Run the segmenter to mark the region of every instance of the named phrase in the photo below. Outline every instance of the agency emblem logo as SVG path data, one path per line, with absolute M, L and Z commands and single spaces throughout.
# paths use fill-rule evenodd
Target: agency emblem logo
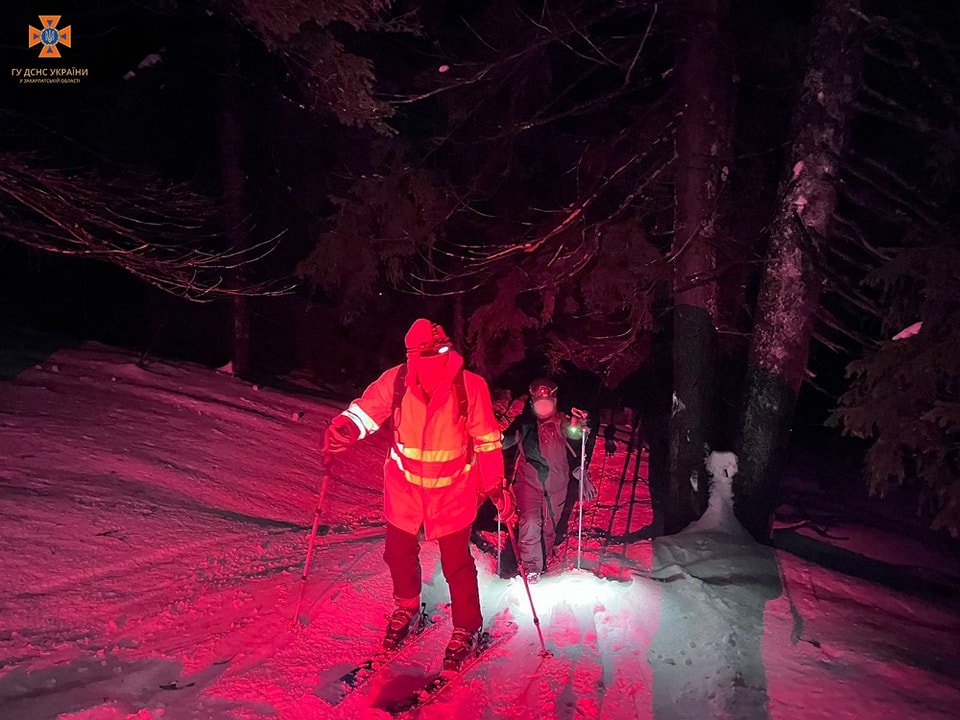
M 39 15 L 41 26 L 39 29 L 28 25 L 28 47 L 32 48 L 37 45 L 42 45 L 39 55 L 40 58 L 59 58 L 62 56 L 57 45 L 62 45 L 66 47 L 71 47 L 72 31 L 72 26 L 67 26 L 61 29 L 57 27 L 62 16 L 45 15 Z

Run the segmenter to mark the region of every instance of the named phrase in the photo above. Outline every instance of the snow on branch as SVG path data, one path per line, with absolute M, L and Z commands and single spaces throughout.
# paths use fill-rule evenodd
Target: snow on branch
M 918 334 L 922 328 L 924 322 L 920 321 L 912 324 L 902 330 L 892 337 L 892 340 L 896 341 L 906 339 L 914 336 Z

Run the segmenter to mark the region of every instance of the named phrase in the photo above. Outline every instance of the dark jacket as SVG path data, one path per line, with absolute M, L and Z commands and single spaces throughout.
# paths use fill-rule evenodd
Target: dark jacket
M 531 411 L 527 410 L 503 433 L 503 445 L 504 451 L 517 446 L 521 450 L 526 462 L 536 469 L 541 483 L 546 482 L 549 472 L 548 464 L 540 450 L 538 426 L 539 420 Z M 569 415 L 561 412 L 561 434 L 566 440 L 566 444 L 570 449 L 568 460 L 571 472 L 580 467 L 582 442 L 581 437 L 571 438 L 568 433 L 571 419 Z M 592 434 L 587 440 L 587 454 L 588 460 L 594 443 Z M 520 458 L 519 451 L 514 462 L 518 462 Z

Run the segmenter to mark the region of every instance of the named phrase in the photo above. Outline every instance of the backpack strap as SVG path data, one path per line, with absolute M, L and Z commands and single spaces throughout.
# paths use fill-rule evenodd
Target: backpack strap
M 469 401 L 467 393 L 464 375 L 462 369 L 454 379 L 453 383 L 454 391 L 456 394 L 458 405 L 458 418 L 465 420 L 468 418 L 469 408 Z
M 395 379 L 394 388 L 393 404 L 392 406 L 393 410 L 392 415 L 394 432 L 396 433 L 400 423 L 400 412 L 403 398 L 406 388 L 405 382 L 407 370 L 405 362 L 400 367 Z
M 458 406 L 458 420 L 462 421 L 465 425 L 468 423 L 469 403 L 463 370 L 461 370 L 454 379 L 453 384 L 454 391 L 456 395 Z M 465 428 L 467 441 L 467 462 L 472 465 L 474 461 L 475 456 L 473 439 L 470 437 L 468 428 Z

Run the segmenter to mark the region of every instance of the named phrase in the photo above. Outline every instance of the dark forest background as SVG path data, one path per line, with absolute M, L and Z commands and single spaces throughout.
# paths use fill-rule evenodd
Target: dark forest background
M 532 377 L 549 371 L 561 379 L 566 404 L 639 411 L 666 531 L 678 530 L 704 508 L 704 447 L 739 451 L 738 515 L 757 537 L 767 537 L 790 442 L 856 458 L 872 492 L 892 494 L 936 529 L 960 531 L 960 252 L 956 211 L 960 178 L 960 11 L 953 3 L 868 0 L 629 2 L 344 2 L 297 0 L 145 1 L 63 3 L 56 8 L 74 34 L 59 63 L 90 68 L 76 86 L 20 86 L 8 69 L 45 64 L 26 45 L 27 25 L 39 22 L 29 2 L 3 6 L 0 17 L 3 76 L 0 134 L 0 316 L 3 322 L 138 348 L 145 362 L 167 356 L 232 368 L 243 379 L 348 396 L 402 356 L 402 336 L 411 319 L 426 315 L 444 323 L 468 359 L 494 386 L 519 394 Z

